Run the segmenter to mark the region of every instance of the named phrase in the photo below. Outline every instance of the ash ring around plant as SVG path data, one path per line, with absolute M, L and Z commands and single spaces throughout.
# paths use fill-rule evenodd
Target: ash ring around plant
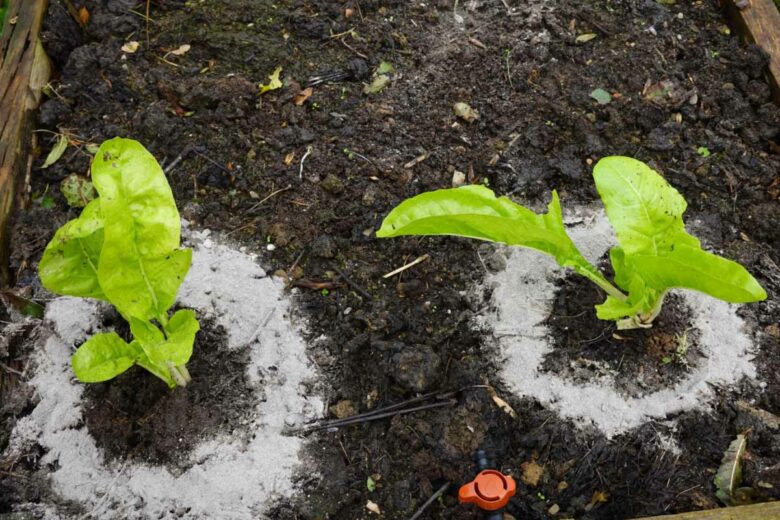
M 84 421 L 98 448 L 102 448 L 110 459 L 125 460 L 131 459 L 154 464 L 164 464 L 184 469 L 192 465 L 190 453 L 205 438 L 228 433 L 235 438 L 246 439 L 251 433 L 248 420 L 257 406 L 258 396 L 249 383 L 246 368 L 249 363 L 249 349 L 228 349 L 227 331 L 212 318 L 199 317 L 202 327 L 196 339 L 194 353 L 187 367 L 194 378 L 185 392 L 171 392 L 161 380 L 137 366 L 108 381 L 85 386 L 83 397 Z M 126 339 L 130 333 L 127 323 L 115 312 L 101 305 L 98 309 L 100 326 L 106 330 L 113 330 Z M 117 420 L 117 408 L 121 409 L 122 420 Z
M 545 360 L 554 353 L 555 339 L 550 322 L 561 283 L 572 275 L 555 264 L 553 259 L 529 249 L 507 248 L 508 258 L 505 270 L 489 275 L 485 281 L 485 287 L 492 287 L 492 309 L 477 319 L 477 325 L 491 333 L 502 363 L 501 377 L 510 391 L 521 397 L 529 397 L 583 427 L 594 427 L 610 438 L 652 420 L 663 419 L 684 411 L 706 408 L 715 397 L 715 388 L 730 388 L 744 379 L 755 380 L 757 375 L 753 360 L 753 340 L 746 323 L 737 314 L 736 306 L 693 291 L 671 291 L 667 306 L 689 314 L 682 329 L 698 347 L 692 353 L 688 367 L 673 366 L 672 371 L 681 371 L 681 377 L 653 388 L 622 388 L 611 378 L 573 380 L 568 376 L 545 370 Z M 589 262 L 597 262 L 615 243 L 614 233 L 603 211 L 590 208 L 577 208 L 574 214 L 565 219 L 569 233 Z M 595 335 L 638 333 L 643 331 L 615 331 L 615 323 L 600 321 L 604 328 Z M 673 336 L 680 331 L 667 327 L 662 319 L 652 330 Z M 644 356 L 663 366 L 663 356 L 650 356 L 645 348 Z M 597 323 L 592 306 L 587 309 L 583 306 L 579 312 L 586 310 L 592 323 Z M 566 310 L 566 316 L 579 313 Z

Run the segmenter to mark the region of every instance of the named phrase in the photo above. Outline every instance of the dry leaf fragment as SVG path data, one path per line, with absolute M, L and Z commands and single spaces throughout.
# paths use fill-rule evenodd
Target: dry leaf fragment
M 741 433 L 729 446 L 723 457 L 721 464 L 714 479 L 714 483 L 717 489 L 716 496 L 726 505 L 733 505 L 735 502 L 734 494 L 741 482 L 742 473 L 741 462 L 746 450 L 747 437 Z
M 594 507 L 601 503 L 604 503 L 608 501 L 609 495 L 606 491 L 596 491 L 593 495 L 590 502 L 586 505 L 585 510 L 588 511 L 592 510 Z
M 293 162 L 295 156 L 295 152 L 290 152 L 285 156 L 284 160 L 284 164 L 288 166 Z
M 576 42 L 579 43 L 585 43 L 594 39 L 598 36 L 594 33 L 585 33 L 576 37 Z
M 68 144 L 68 139 L 64 134 L 60 134 L 57 141 L 48 155 L 44 163 L 41 167 L 43 169 L 47 168 L 56 162 L 63 154 L 67 148 Z
M 377 514 L 377 515 L 381 515 L 381 511 L 378 505 L 372 501 L 368 500 L 365 507 L 371 512 Z
M 488 386 L 488 391 L 492 399 L 497 406 L 503 411 L 513 418 L 517 418 L 517 415 L 513 408 L 504 400 L 500 397 L 498 395 L 494 388 Z M 455 173 L 461 173 L 463 176 L 462 181 L 457 184 L 460 185 L 465 184 L 465 174 L 456 171 Z M 453 186 L 456 186 L 454 175 L 453 177 Z
M 475 46 L 476 46 L 484 50 L 488 49 L 487 48 L 485 44 L 476 38 L 472 37 L 470 37 L 469 39 L 468 37 L 468 42 Z
M 370 84 L 366 84 L 363 89 L 363 93 L 367 95 L 374 94 L 378 93 L 383 90 L 386 86 L 390 84 L 390 77 L 386 74 L 375 74 Z
M 181 56 L 185 54 L 191 49 L 191 45 L 189 44 L 182 44 L 182 45 L 177 48 L 177 49 L 170 51 L 170 54 L 177 56 Z
M 126 53 L 134 53 L 139 49 L 140 45 L 138 41 L 132 41 L 125 43 L 121 48 L 122 51 Z
M 79 21 L 82 26 L 86 26 L 89 21 L 90 17 L 90 14 L 86 7 L 82 6 L 78 11 L 78 15 Z
M 538 484 L 540 479 L 544 472 L 544 468 L 538 464 L 534 459 L 521 464 L 522 475 L 521 476 L 521 481 L 531 487 L 536 487 Z
M 293 99 L 293 103 L 298 106 L 303 105 L 306 100 L 313 95 L 313 90 L 312 86 L 302 90 L 295 95 Z
M 453 110 L 455 115 L 466 121 L 470 123 L 474 121 L 479 118 L 479 113 L 471 107 L 471 106 L 464 102 L 458 102 L 453 105 Z

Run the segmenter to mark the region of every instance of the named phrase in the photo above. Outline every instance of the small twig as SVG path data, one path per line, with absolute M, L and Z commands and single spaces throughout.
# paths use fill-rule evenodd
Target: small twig
M 443 407 L 453 406 L 457 403 L 457 399 L 450 399 L 446 401 L 433 403 L 402 410 L 397 410 L 379 414 L 371 415 L 366 417 L 358 416 L 341 420 L 337 423 L 324 423 L 318 426 L 306 427 L 297 430 L 293 430 L 293 433 L 308 433 L 323 429 L 337 428 L 376 420 L 394 416 Z
M 98 511 L 102 510 L 110 496 L 110 494 L 117 482 L 124 472 L 128 462 L 127 459 L 122 465 L 114 478 L 108 487 L 104 495 L 98 504 L 90 511 L 81 516 L 78 520 L 85 520 L 85 519 L 95 515 Z
M 231 175 L 235 172 L 233 172 L 210 157 L 202 153 L 195 149 L 193 149 L 193 153 L 201 157 L 220 169 Z
M 339 438 L 338 441 L 343 453 L 348 466 L 352 464 L 347 452 L 342 442 L 341 438 Z
M 386 279 L 396 275 L 424 261 L 430 258 L 429 254 L 424 254 L 413 261 L 390 272 L 382 276 Z
M 0 368 L 1 368 L 10 373 L 16 374 L 17 375 L 23 377 L 24 375 L 23 373 L 3 363 L 0 363 Z
M 382 171 L 380 167 L 372 160 L 365 156 L 353 150 L 349 149 L 349 153 L 362 159 L 367 162 L 373 166 L 381 173 Z
M 128 9 L 128 13 L 129 12 L 144 19 L 149 23 L 157 24 L 158 22 L 157 21 L 150 18 L 148 16 L 141 12 L 136 11 L 132 9 Z
M 297 266 L 300 261 L 304 255 L 306 251 L 304 248 L 297 257 L 291 266 L 286 272 L 291 273 Z
M 447 482 L 436 491 L 416 512 L 409 520 L 418 520 L 425 510 L 432 504 L 442 495 L 447 491 L 450 485 L 450 482 Z
M 355 282 L 349 277 L 340 270 L 334 266 L 333 269 L 347 284 L 364 297 L 369 300 L 372 300 L 373 298 L 370 293 L 369 293 Z
M 368 60 L 368 56 L 360 52 L 351 46 L 342 38 L 338 40 L 346 47 L 346 48 L 350 50 L 358 56 L 363 59 Z
M 302 158 L 301 157 L 299 172 L 299 179 L 302 180 L 303 176 L 304 162 L 309 155 L 310 155 L 312 151 L 312 147 L 308 146 L 306 151 Z
M 328 37 L 331 39 L 337 39 L 354 33 L 355 29 L 356 28 L 352 28 L 348 30 L 340 33 L 334 34 L 332 34 Z
M 171 163 L 164 168 L 164 173 L 168 173 L 187 155 L 191 152 L 192 147 L 188 145 L 181 152 Z
M 279 189 L 273 192 L 255 204 L 246 211 L 247 214 L 251 212 L 268 200 L 278 194 L 291 189 L 292 185 L 289 185 L 284 188 Z
M 149 24 L 150 18 L 150 12 L 151 0 L 147 0 L 146 3 L 146 37 L 147 49 L 150 45 L 150 38 L 149 34 L 150 22 Z
M 275 308 L 272 308 L 267 314 L 265 318 L 255 330 L 250 338 L 247 342 L 247 346 L 251 346 L 256 340 L 260 333 L 267 325 L 270 321 L 275 311 Z
M 394 404 L 378 408 L 371 411 L 351 416 L 346 418 L 324 421 L 318 421 L 299 428 L 301 430 L 305 430 L 309 428 L 314 428 L 339 426 L 343 422 L 361 418 L 366 418 L 381 414 L 402 408 L 413 404 L 418 403 L 435 398 L 444 399 L 455 395 L 457 392 L 448 392 L 444 393 L 436 392 L 426 394 L 399 402 Z

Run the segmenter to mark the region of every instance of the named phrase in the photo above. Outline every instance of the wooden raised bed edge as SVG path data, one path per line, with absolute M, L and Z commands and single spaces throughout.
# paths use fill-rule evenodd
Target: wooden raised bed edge
M 747 4 L 743 9 L 737 6 L 738 0 L 726 0 L 726 8 L 727 16 L 732 25 L 742 38 L 748 42 L 756 44 L 769 54 L 770 60 L 768 75 L 768 81 L 772 90 L 773 98 L 776 103 L 780 104 L 780 13 L 772 0 L 747 0 Z
M 10 251 L 9 222 L 14 206 L 18 185 L 30 170 L 34 145 L 33 125 L 35 113 L 42 95 L 42 90 L 48 81 L 50 72 L 50 65 L 39 39 L 40 30 L 47 5 L 47 0 L 11 0 L 5 21 L 5 27 L 0 38 L 0 288 L 8 286 L 11 282 L 8 262 Z
M 780 520 L 780 502 L 769 502 L 744 506 L 723 508 L 692 512 L 669 515 L 640 518 L 634 520 Z

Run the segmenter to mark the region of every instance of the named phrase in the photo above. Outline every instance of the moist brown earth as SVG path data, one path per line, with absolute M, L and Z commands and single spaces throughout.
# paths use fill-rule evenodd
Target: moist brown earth
M 214 324 L 212 320 L 200 319 L 201 329 L 197 335 L 192 357 L 187 366 L 192 378 L 185 391 L 171 392 L 164 382 L 152 376 L 140 367 L 134 367 L 111 381 L 86 386 L 84 396 L 84 420 L 98 447 L 102 448 L 110 458 L 169 465 L 178 469 L 187 469 L 189 451 L 202 441 L 219 434 L 228 434 L 239 439 L 250 436 L 247 417 L 255 410 L 254 392 L 248 387 L 246 369 L 249 353 L 247 349 L 235 351 L 227 349 L 227 337 L 223 328 Z
M 349 400 L 359 412 L 398 402 L 422 392 L 458 390 L 455 406 L 309 435 L 319 462 L 315 477 L 301 479 L 302 494 L 272 510 L 272 518 L 365 518 L 367 499 L 379 505 L 387 518 L 407 519 L 444 481 L 453 482 L 449 491 L 429 509 L 430 518 L 476 519 L 473 508 L 456 504 L 456 488 L 474 474 L 473 451 L 483 447 L 502 469 L 520 477 L 522 463 L 534 460 L 545 469 L 536 485 L 522 483 L 507 511 L 517 518 L 544 519 L 555 504 L 560 516 L 603 520 L 717 507 L 712 477 L 731 439 L 750 428 L 744 483 L 765 497 L 780 497 L 778 433 L 737 406 L 738 399 L 780 415 L 780 268 L 780 176 L 780 109 L 772 103 L 764 75 L 767 57 L 729 34 L 716 0 L 667 5 L 648 0 L 506 2 L 435 0 L 423 3 L 394 0 L 354 2 L 296 1 L 153 2 L 148 24 L 129 0 L 83 0 L 92 20 L 82 32 L 58 1 L 51 2 L 43 40 L 60 74 L 38 117 L 41 130 L 67 133 L 74 143 L 96 143 L 118 135 L 139 139 L 166 167 L 183 217 L 261 251 L 271 241 L 276 250 L 262 253 L 269 272 L 281 271 L 300 285 L 350 278 L 327 291 L 305 289 L 295 302 L 308 319 L 310 336 L 331 338 L 311 346 L 312 356 L 332 387 L 330 402 Z M 689 200 L 687 223 L 706 246 L 746 265 L 770 294 L 768 301 L 743 307 L 740 313 L 753 329 L 760 386 L 748 382 L 722 391 L 711 411 L 679 414 L 676 424 L 657 420 L 608 441 L 597 432 L 580 430 L 532 401 L 504 393 L 489 331 L 474 330 L 471 318 L 487 304 L 468 295 L 485 276 L 476 242 L 442 238 L 378 240 L 372 235 L 389 209 L 410 195 L 451 185 L 454 172 L 538 208 L 555 188 L 566 206 L 597 200 L 590 174 L 592 164 L 605 155 L 630 155 L 652 164 Z M 66 205 L 57 185 L 69 173 L 87 174 L 90 157 L 85 146 L 73 147 L 49 169 L 33 168 L 28 204 L 16 216 L 12 254 L 17 286 L 32 287 L 37 298 L 45 298 L 34 271 L 43 249 L 57 227 L 79 213 Z M 53 500 L 34 452 L 24 461 L 0 460 L 0 512 L 10 511 L 18 501 Z M 310 76 L 341 69 L 362 56 L 372 71 L 383 60 L 394 66 L 390 84 L 378 94 L 366 95 L 359 80 L 318 85 L 299 106 L 294 99 Z M 24 388 L 15 372 L 1 371 L 3 436 L 34 405 L 33 396 L 9 398 L 8 388 Z M 259 95 L 258 87 L 280 65 L 286 87 Z M 480 113 L 472 124 L 456 118 L 451 107 L 464 101 Z M 491 384 L 518 414 L 514 419 L 496 406 L 483 384 Z M 12 349 L 0 362 L 23 372 L 28 352 Z M 382 275 L 426 253 L 430 259 L 387 281 Z M 600 106 L 589 94 L 599 87 L 611 93 L 611 102 Z M 42 156 L 54 142 L 53 134 L 43 132 Z M 674 438 L 680 454 L 664 450 L 664 438 Z M 132 39 L 140 44 L 135 54 L 119 50 Z M 181 56 L 168 53 L 186 43 L 192 48 Z M 370 474 L 377 484 L 372 493 L 365 484 Z
M 579 383 L 596 379 L 608 379 L 625 397 L 637 397 L 662 388 L 672 387 L 686 376 L 688 372 L 702 357 L 698 341 L 699 331 L 693 327 L 691 311 L 679 295 L 671 294 L 666 297 L 662 310 L 650 329 L 617 330 L 614 323 L 595 319 L 594 305 L 603 303 L 604 295 L 588 280 L 578 276 L 570 275 L 561 280 L 547 324 L 553 340 L 553 350 L 546 356 L 541 369 Z

